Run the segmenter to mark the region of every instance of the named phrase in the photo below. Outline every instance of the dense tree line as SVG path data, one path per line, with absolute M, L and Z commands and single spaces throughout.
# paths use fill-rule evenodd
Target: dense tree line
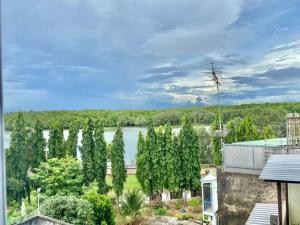
M 96 180 L 98 187 L 98 191 L 101 195 L 107 193 L 108 189 L 106 184 L 107 156 L 107 145 L 104 138 L 104 130 L 103 123 L 99 120 L 94 121 L 89 118 L 84 121 L 82 144 L 79 149 L 81 154 L 81 161 L 77 161 L 77 148 L 79 125 L 79 121 L 73 121 L 70 125 L 68 138 L 65 141 L 63 126 L 57 121 L 53 122 L 50 129 L 48 143 L 43 136 L 43 128 L 39 119 L 32 128 L 27 126 L 22 113 L 19 113 L 14 123 L 11 135 L 11 143 L 6 155 L 7 178 L 8 182 L 7 189 L 9 203 L 17 202 L 20 208 L 23 197 L 27 197 L 30 204 L 31 189 L 41 187 L 48 196 L 59 194 L 81 194 L 80 189 L 84 183 L 87 187 Z M 113 174 L 113 189 L 118 197 L 122 193 L 126 177 L 126 173 L 124 157 L 124 146 L 123 135 L 121 127 L 119 126 L 111 146 L 112 176 Z M 46 145 L 48 150 L 46 152 Z
M 104 126 L 115 127 L 119 124 L 122 126 L 148 126 L 151 120 L 154 126 L 164 125 L 168 123 L 171 125 L 180 125 L 180 121 L 183 115 L 189 114 L 190 120 L 194 123 L 208 125 L 212 123 L 218 110 L 216 106 L 211 106 L 207 107 L 180 108 L 176 109 L 152 110 L 92 110 L 70 111 L 58 111 L 36 112 L 24 112 L 24 116 L 26 121 L 26 126 L 31 127 L 35 124 L 36 118 L 41 118 L 43 128 L 50 129 L 54 121 L 58 122 L 65 128 L 69 128 L 69 127 L 73 121 L 79 121 L 82 126 L 86 118 L 89 117 L 94 121 L 98 118 L 102 118 Z M 288 112 L 300 112 L 300 103 L 267 103 L 263 104 L 248 104 L 232 106 L 222 106 L 221 110 L 224 124 L 236 117 L 243 118 L 247 116 L 251 116 L 255 125 L 260 129 L 268 125 L 271 125 L 273 130 L 281 136 L 284 136 L 285 132 L 285 117 Z M 17 117 L 17 113 L 6 113 L 5 115 L 6 129 L 11 130 L 13 129 L 13 123 Z
M 149 126 L 145 137 L 140 133 L 138 138 L 137 165 L 137 177 L 144 192 L 151 196 L 166 190 L 173 192 L 189 190 L 195 190 L 199 188 L 201 156 L 201 150 L 207 150 L 208 146 L 201 148 L 199 132 L 194 129 L 191 122 L 187 116 L 183 116 L 182 123 L 179 135 L 174 134 L 170 125 L 169 124 L 155 129 L 151 122 Z
M 223 129 L 226 131 L 227 135 L 223 138 L 223 142 L 228 144 L 237 142 L 241 142 L 254 140 L 258 140 L 269 139 L 274 138 L 278 136 L 271 126 L 267 125 L 259 129 L 254 123 L 252 117 L 248 116 L 244 118 L 236 117 L 226 123 Z M 222 162 L 221 143 L 219 135 L 217 135 L 219 128 L 219 116 L 217 116 L 211 126 L 212 134 L 212 151 L 214 163 L 221 166 Z

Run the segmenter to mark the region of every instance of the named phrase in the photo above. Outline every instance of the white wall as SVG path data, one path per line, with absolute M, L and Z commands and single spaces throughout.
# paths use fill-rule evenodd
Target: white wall
M 300 184 L 288 184 L 289 198 L 289 208 L 290 224 L 300 224 L 300 188 Z

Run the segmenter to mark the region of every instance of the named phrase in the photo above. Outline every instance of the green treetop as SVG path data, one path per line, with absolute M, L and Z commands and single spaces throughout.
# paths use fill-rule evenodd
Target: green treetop
M 66 150 L 65 150 L 67 155 L 76 158 L 77 156 L 77 145 L 78 139 L 79 125 L 78 121 L 72 121 L 69 126 L 69 135 L 67 140 L 65 144 L 65 146 Z
M 64 143 L 63 128 L 61 124 L 57 122 L 54 122 L 51 127 L 50 130 L 48 144 L 48 157 L 46 158 L 60 158 L 65 157 L 66 153 L 64 147 Z
M 164 143 L 164 150 L 163 159 L 161 159 L 165 162 L 163 164 L 162 177 L 164 180 L 164 188 L 170 191 L 177 191 L 178 187 L 178 183 L 177 174 L 178 170 L 177 169 L 177 162 L 176 158 L 177 158 L 176 146 L 174 146 L 173 136 L 172 131 L 172 127 L 168 124 L 167 124 L 164 129 L 163 137 Z
M 94 164 L 93 159 L 94 161 L 94 153 L 95 145 L 93 137 L 93 134 L 94 126 L 92 121 L 89 117 L 85 122 L 83 127 L 82 136 L 82 145 L 80 149 L 82 161 L 84 179 L 85 184 L 88 185 L 92 182 L 94 181 L 95 177 Z
M 38 120 L 37 120 L 33 128 L 29 134 L 28 141 L 28 160 L 29 166 L 32 170 L 33 169 L 39 166 L 40 163 L 46 161 L 45 146 L 46 148 L 46 141 L 43 136 L 43 128 L 40 121 Z
M 95 176 L 99 186 L 99 192 L 103 194 L 107 192 L 107 187 L 105 177 L 106 179 L 107 161 L 107 154 L 106 143 L 104 137 L 104 130 L 102 122 L 98 120 L 95 125 L 94 137 L 95 145 L 94 156 L 93 161 L 94 159 Z
M 182 163 L 183 176 L 181 180 L 181 188 L 184 190 L 194 190 L 199 187 L 200 173 L 200 154 L 199 139 L 196 132 L 192 126 L 191 122 L 189 121 L 188 117 L 184 116 L 182 120 L 181 131 L 180 129 L 179 139 L 180 151 Z
M 30 197 L 30 190 L 27 173 L 29 163 L 28 162 L 27 141 L 27 137 L 28 133 L 26 129 L 25 122 L 22 113 L 18 113 L 17 118 L 14 123 L 11 135 L 11 140 L 10 147 L 7 153 L 7 166 L 8 188 L 8 193 L 15 192 L 15 199 L 18 203 L 20 208 L 21 204 L 22 197 L 27 193 L 28 197 Z M 16 187 L 10 187 L 10 185 L 14 185 Z M 30 201 L 30 198 L 27 199 Z

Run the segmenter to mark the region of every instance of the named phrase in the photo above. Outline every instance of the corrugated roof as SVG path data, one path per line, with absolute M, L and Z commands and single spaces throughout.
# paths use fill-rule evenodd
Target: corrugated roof
M 237 145 L 254 146 L 261 146 L 274 147 L 278 147 L 287 145 L 287 139 L 285 136 L 284 138 L 279 138 L 271 139 L 259 140 L 251 141 L 239 142 L 233 143 L 230 145 Z
M 280 181 L 291 182 L 300 183 L 300 155 L 298 154 L 293 154 L 287 155 L 281 154 L 283 155 L 271 155 L 261 173 L 259 177 L 260 179 L 272 181 Z
M 246 225 L 270 225 L 270 216 L 273 215 L 279 216 L 278 215 L 278 208 L 277 204 L 269 203 L 256 203 L 246 223 Z

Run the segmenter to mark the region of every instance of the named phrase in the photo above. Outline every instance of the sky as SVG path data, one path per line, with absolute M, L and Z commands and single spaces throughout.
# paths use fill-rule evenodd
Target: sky
M 209 72 L 213 61 L 220 80 L 221 104 L 227 105 L 234 104 L 294 101 L 299 101 L 300 91 L 300 2 L 296 0 L 212 0 L 208 1 L 194 0 L 86 0 L 10 0 L 3 1 L 2 36 L 4 95 L 4 108 L 6 112 L 14 111 L 102 109 L 158 109 L 162 108 L 204 106 L 217 104 L 216 88 Z

